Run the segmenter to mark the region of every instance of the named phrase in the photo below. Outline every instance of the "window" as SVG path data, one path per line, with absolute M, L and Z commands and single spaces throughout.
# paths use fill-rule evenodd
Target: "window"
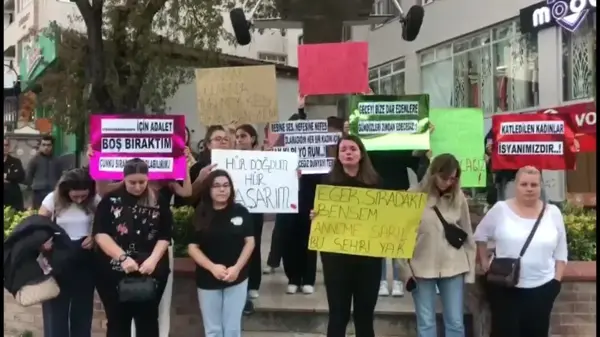
M 396 8 L 394 5 L 392 0 L 376 0 L 373 5 L 373 12 L 371 12 L 375 15 L 397 15 L 398 13 Z
M 257 57 L 261 60 L 279 64 L 286 65 L 287 63 L 287 56 L 285 55 L 273 53 L 269 53 L 259 52 Z
M 588 16 L 587 22 L 583 23 L 575 33 L 562 29 L 562 44 L 563 100 L 566 101 L 593 98 L 595 91 L 594 84 L 595 69 L 594 69 L 596 50 L 596 16 Z
M 374 67 L 369 70 L 369 85 L 375 94 L 384 95 L 403 95 L 405 92 L 405 63 L 404 59 L 398 59 L 379 66 Z
M 18 0 L 18 12 L 19 12 L 25 9 L 34 2 L 32 1 L 34 0 Z
M 420 54 L 421 66 L 421 81 L 422 91 L 429 94 L 431 107 L 480 107 L 487 114 L 509 111 L 515 111 L 537 106 L 539 101 L 538 82 L 537 33 L 530 36 L 521 34 L 516 20 L 472 34 L 468 37 L 427 50 Z

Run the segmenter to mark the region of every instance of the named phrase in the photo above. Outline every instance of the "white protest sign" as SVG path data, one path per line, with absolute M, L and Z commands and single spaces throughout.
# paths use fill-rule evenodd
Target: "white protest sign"
M 297 153 L 299 157 L 299 168 L 303 174 L 321 174 L 329 172 L 333 163 L 333 158 L 327 158 L 327 146 L 336 145 L 342 133 L 337 132 L 329 132 L 327 120 L 299 120 L 295 121 L 290 121 L 274 123 L 270 123 L 270 132 L 283 135 L 284 146 L 274 147 L 273 151 Z
M 298 213 L 298 178 L 297 174 L 298 162 L 298 155 L 292 152 L 264 151 L 220 150 L 211 150 L 211 164 L 217 164 L 216 169 L 226 170 L 230 175 L 234 185 L 236 202 L 242 204 L 252 213 Z

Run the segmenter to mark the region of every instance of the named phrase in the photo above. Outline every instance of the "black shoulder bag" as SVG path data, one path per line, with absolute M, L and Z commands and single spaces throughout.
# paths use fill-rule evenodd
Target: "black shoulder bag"
M 117 289 L 120 302 L 145 302 L 154 301 L 157 295 L 158 283 L 154 278 L 148 275 L 142 275 L 138 272 L 126 275 L 119 281 Z M 123 210 L 129 221 L 133 221 L 133 217 L 128 205 L 124 205 Z M 129 257 L 134 259 L 138 263 L 144 262 L 139 260 L 140 256 L 130 256 L 123 257 L 125 258 Z M 132 236 L 135 234 L 130 234 L 128 235 Z
M 459 249 L 463 246 L 467 239 L 468 235 L 466 232 L 456 225 L 449 224 L 442 215 L 440 211 L 437 206 L 433 206 L 433 210 L 434 210 L 438 218 L 441 222 L 443 226 L 444 230 L 444 234 L 447 241 L 453 248 Z
M 521 250 L 518 258 L 498 258 L 494 257 L 490 265 L 486 274 L 486 279 L 489 283 L 510 288 L 514 287 L 518 284 L 520 275 L 520 261 L 526 251 L 532 240 L 532 239 L 538 228 L 545 211 L 546 206 L 545 202 L 541 211 L 534 225 Z

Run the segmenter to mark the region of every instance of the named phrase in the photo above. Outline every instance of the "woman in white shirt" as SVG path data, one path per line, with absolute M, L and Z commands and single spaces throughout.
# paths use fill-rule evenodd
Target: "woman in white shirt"
M 87 170 L 82 169 L 74 169 L 64 173 L 53 192 L 47 195 L 42 202 L 39 214 L 53 219 L 57 225 L 63 228 L 72 240 L 73 248 L 78 251 L 75 258 L 69 266 L 70 270 L 62 274 L 57 281 L 60 287 L 60 295 L 56 298 L 42 304 L 45 337 L 90 337 L 93 312 L 94 288 L 95 288 L 93 264 L 91 228 L 94 211 L 100 199 L 96 194 L 94 181 L 89 177 Z M 43 248 L 51 250 L 51 243 L 46 243 Z
M 532 166 L 525 166 L 516 173 L 515 197 L 495 204 L 487 213 L 477 227 L 474 235 L 478 248 L 478 253 L 483 269 L 487 272 L 491 262 L 488 250 L 488 242 L 495 242 L 495 258 L 518 258 L 527 238 L 531 232 L 540 213 L 544 212 L 537 229 L 520 261 L 520 274 L 516 287 L 506 287 L 487 282 L 487 289 L 492 317 L 492 328 L 491 337 L 547 337 L 549 333 L 550 317 L 554 302 L 561 289 L 561 281 L 567 261 L 567 244 L 563 217 L 560 210 L 555 205 L 547 204 L 544 209 L 544 202 L 540 200 L 541 188 L 541 172 Z

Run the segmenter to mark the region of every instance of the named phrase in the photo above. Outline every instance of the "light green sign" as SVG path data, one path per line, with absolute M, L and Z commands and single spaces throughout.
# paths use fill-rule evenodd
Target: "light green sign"
M 57 58 L 57 47 L 54 39 L 42 33 L 37 36 L 30 47 L 25 48 L 19 64 L 20 70 L 20 77 L 23 90 L 29 90 L 35 81 Z
M 486 187 L 486 168 L 484 154 L 484 130 L 483 113 L 481 109 L 469 108 L 449 108 L 447 109 L 430 109 L 430 122 L 435 126 L 435 130 L 430 137 L 432 156 L 433 157 L 443 153 L 449 153 L 453 155 L 460 161 L 461 167 L 461 187 Z
M 417 95 L 396 96 L 382 95 L 357 95 L 351 97 L 349 119 L 350 133 L 360 137 L 368 151 L 405 150 L 425 150 L 430 148 L 429 133 L 429 94 Z

